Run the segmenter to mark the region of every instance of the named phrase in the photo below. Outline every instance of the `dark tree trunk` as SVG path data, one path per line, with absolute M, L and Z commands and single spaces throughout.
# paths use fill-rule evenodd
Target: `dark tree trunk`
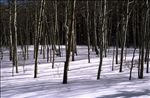
M 68 46 L 66 56 L 66 60 L 64 66 L 64 71 L 63 80 L 63 84 L 66 84 L 68 79 L 68 70 L 70 58 L 71 48 L 72 41 L 71 43 L 72 37 L 72 31 L 74 31 L 74 26 L 73 26 L 75 15 L 75 8 L 76 0 L 73 0 L 69 2 L 71 3 L 70 6 L 71 10 L 70 11 L 70 16 L 68 20 L 70 24 L 69 25 L 68 39 Z

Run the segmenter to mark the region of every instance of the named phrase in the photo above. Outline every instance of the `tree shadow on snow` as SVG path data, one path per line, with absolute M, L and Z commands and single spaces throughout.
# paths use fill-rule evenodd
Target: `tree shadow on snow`
M 95 97 L 98 98 L 116 98 L 120 97 L 125 98 L 138 97 L 143 96 L 145 95 L 150 96 L 150 90 L 147 90 L 146 88 L 146 90 L 138 92 L 134 91 L 119 91 L 119 93 L 117 94 L 105 95 L 101 97 Z M 145 97 L 143 97 L 143 98 L 144 98 Z

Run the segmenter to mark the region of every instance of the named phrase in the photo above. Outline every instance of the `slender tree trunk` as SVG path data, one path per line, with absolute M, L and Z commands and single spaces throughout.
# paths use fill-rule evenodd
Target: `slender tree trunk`
M 86 22 L 87 27 L 87 36 L 88 48 L 88 63 L 90 63 L 90 41 L 89 28 L 89 1 L 88 0 L 86 1 L 86 5 L 87 9 L 86 7 L 87 11 L 86 9 L 87 16 L 87 20 L 86 21 L 87 23 Z
M 99 54 L 98 48 L 97 45 L 97 34 L 96 30 L 97 26 L 97 21 L 96 23 L 97 18 L 96 9 L 97 1 L 95 0 L 94 3 L 94 20 L 93 18 L 94 26 L 94 48 L 97 55 Z
M 55 23 L 54 28 L 54 34 L 53 47 L 53 55 L 52 68 L 54 68 L 55 58 L 55 52 L 57 52 L 56 45 L 55 47 L 56 43 L 56 36 L 58 32 L 58 28 L 57 24 L 58 26 L 57 13 L 57 0 L 54 1 L 55 9 L 55 21 L 54 25 Z
M 149 1 L 147 0 L 146 5 L 147 3 L 147 17 L 146 15 L 147 19 L 147 27 L 146 25 L 147 31 L 147 50 L 146 48 L 147 54 L 146 53 L 147 57 L 146 60 L 147 64 L 146 73 L 149 73 L 149 60 L 150 62 L 149 58 L 150 60 L 149 54 L 150 56 L 150 38 L 149 40 L 150 36 L 150 27 L 149 29 L 150 23 L 150 17 L 149 19 L 150 15 L 150 10 L 149 5 Z
M 126 15 L 127 13 L 126 18 L 126 22 L 127 23 L 123 24 L 123 32 L 125 34 L 122 34 L 122 40 L 121 38 L 122 42 L 121 45 L 122 43 L 121 48 L 121 54 L 120 63 L 120 67 L 119 72 L 122 72 L 123 61 L 124 49 L 124 48 L 126 44 L 126 38 L 128 27 L 129 13 L 129 0 L 128 0 L 127 5 L 127 11 Z M 125 22 L 125 18 L 123 15 L 123 23 Z
M 36 48 L 37 38 L 38 32 L 37 34 L 37 29 L 38 19 L 36 18 L 38 18 L 37 14 L 38 14 L 37 8 L 36 8 L 35 9 L 35 17 L 34 24 L 35 22 L 34 27 L 34 53 L 33 57 L 35 60 L 36 52 Z M 37 3 L 36 4 L 35 2 L 36 6 L 37 7 Z
M 116 55 L 115 56 L 116 60 L 116 64 L 118 64 L 118 53 L 119 41 L 119 33 L 118 35 L 119 31 L 119 27 L 120 25 L 119 18 L 119 13 L 118 15 L 119 11 L 118 5 L 119 6 L 118 4 L 117 6 L 117 22 L 116 35 Z
M 113 49 L 113 53 L 112 66 L 112 72 L 114 69 L 114 65 L 115 53 L 115 46 Z
M 136 48 L 134 48 L 133 55 L 131 63 L 130 71 L 130 75 L 129 80 L 131 80 L 132 75 L 132 71 L 134 64 L 134 60 Z
M 13 21 L 14 31 L 12 36 L 13 38 L 12 37 L 13 41 L 13 66 L 17 67 L 16 68 L 16 73 L 18 73 L 18 62 L 17 49 L 17 0 L 13 0 L 14 8 L 14 17 Z
M 132 24 L 133 28 L 132 26 L 133 34 L 133 39 L 134 49 L 131 63 L 130 72 L 129 80 L 131 80 L 132 76 L 132 72 L 134 65 L 134 61 L 136 49 L 137 45 L 136 44 L 136 24 L 135 20 L 136 22 L 135 11 L 136 11 L 135 9 L 132 17 Z
M 142 20 L 141 19 L 142 23 L 141 27 L 142 26 L 142 28 L 141 28 L 140 27 L 140 32 L 139 33 L 140 37 L 139 35 L 140 39 L 139 38 L 140 42 L 140 49 L 141 53 L 139 67 L 139 79 L 143 79 L 144 75 L 143 77 L 144 67 L 144 57 L 145 43 L 145 38 L 146 30 L 144 29 L 142 29 L 143 28 L 146 28 L 146 23 L 147 19 L 144 19 L 146 18 L 142 16 L 141 18 Z
M 75 18 L 74 18 L 74 20 L 73 20 L 74 22 L 73 22 L 73 26 L 74 28 L 72 32 L 72 61 L 74 61 L 75 60 L 74 53 L 75 53 Z M 75 17 L 75 16 L 74 16 Z
M 12 47 L 12 4 L 11 0 L 9 2 L 9 42 L 10 40 L 9 45 L 10 43 L 9 48 L 10 46 L 9 50 L 10 48 L 9 53 L 9 58 L 11 62 L 13 56 L 12 55 L 13 50 Z
M 108 41 L 107 34 L 108 36 L 107 25 L 107 15 L 106 17 L 107 9 L 107 0 L 103 1 L 105 2 L 104 9 L 104 20 L 105 24 L 104 22 L 105 25 L 104 30 L 105 28 L 104 37 L 104 56 L 107 57 L 107 53 Z
M 149 73 L 149 63 L 150 59 L 149 61 L 150 57 L 149 58 L 150 51 L 149 53 L 150 49 L 150 41 L 149 43 L 148 50 L 147 55 L 148 53 L 147 60 L 147 64 L 146 73 Z
M 74 52 L 76 55 L 77 56 L 78 55 L 77 50 L 77 37 L 76 24 L 76 19 L 73 21 L 75 21 L 74 24 L 74 39 L 75 37 L 74 41 L 75 39 L 74 44 Z
M 104 17 L 103 18 L 102 25 L 102 27 L 101 31 L 99 35 L 100 40 L 99 45 L 100 49 L 100 53 L 99 56 L 100 54 L 100 59 L 98 71 L 97 76 L 97 80 L 100 79 L 101 72 L 103 59 L 103 55 L 104 41 L 104 37 L 105 35 L 104 34 L 106 29 L 105 28 L 106 22 L 105 17 Z M 101 9 L 101 11 L 102 11 L 100 14 L 102 14 L 102 13 L 103 12 L 103 14 L 103 16 L 106 16 L 105 15 L 106 13 L 105 14 L 106 4 L 106 0 L 104 0 L 104 11 L 103 11 L 102 10 L 102 8 Z M 102 6 L 103 2 L 101 0 L 101 7 L 102 7 Z M 100 18 L 99 17 L 99 19 L 100 19 Z
M 66 55 L 66 59 L 64 67 L 63 83 L 64 84 L 66 84 L 68 79 L 68 70 L 70 57 L 71 49 L 71 45 L 72 35 L 72 31 L 74 31 L 73 28 L 74 30 L 73 22 L 74 24 L 75 12 L 75 8 L 76 0 L 74 0 L 70 1 L 71 5 L 70 3 L 71 7 L 70 5 L 71 10 L 70 11 L 69 24 L 68 40 L 68 46 Z
M 65 34 L 65 41 L 66 51 L 65 51 L 67 54 L 68 44 L 68 35 L 69 29 L 67 23 L 68 25 L 68 19 L 67 21 L 68 17 L 68 9 L 69 3 L 68 5 L 69 0 L 66 1 L 65 12 L 65 20 L 64 24 Z
M 40 36 L 42 29 L 42 18 L 44 9 L 45 1 L 46 0 L 41 0 L 41 4 L 39 16 L 38 23 L 37 29 L 38 27 L 36 37 L 35 38 L 36 40 L 35 45 L 36 43 L 35 48 L 35 60 L 34 73 L 34 78 L 37 78 L 37 74 L 38 66 L 37 67 L 38 59 L 38 54 L 39 46 Z
M 140 69 L 139 75 L 139 79 L 142 79 L 143 77 L 144 65 L 144 46 L 143 44 L 141 51 L 141 59 L 140 63 L 141 61 L 140 65 L 139 69 Z

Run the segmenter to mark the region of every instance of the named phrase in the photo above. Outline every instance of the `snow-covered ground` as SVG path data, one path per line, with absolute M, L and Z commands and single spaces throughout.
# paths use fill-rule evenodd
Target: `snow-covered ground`
M 6 49 L 4 52 L 4 57 L 1 63 L 1 98 L 150 98 L 150 73 L 147 74 L 144 69 L 144 79 L 137 79 L 137 69 L 138 68 L 134 67 L 132 80 L 129 80 L 129 65 L 130 63 L 124 65 L 123 68 L 123 72 L 119 74 L 119 65 L 115 65 L 114 70 L 115 71 L 111 71 L 112 61 L 112 49 L 109 50 L 107 58 L 104 58 L 103 63 L 102 71 L 100 80 L 96 80 L 96 78 L 99 62 L 99 57 L 93 52 L 91 52 L 91 63 L 88 63 L 87 54 L 87 47 L 83 46 L 78 46 L 78 56 L 75 56 L 75 61 L 71 62 L 70 65 L 68 73 L 68 84 L 62 84 L 63 70 L 64 63 L 65 59 L 64 54 L 63 52 L 63 57 L 57 57 L 55 62 L 55 68 L 53 69 L 51 68 L 52 64 L 47 62 L 45 58 L 44 60 L 41 54 L 39 55 L 38 74 L 38 78 L 33 78 L 34 63 L 33 54 L 33 47 L 29 47 L 29 60 L 25 61 L 25 66 L 24 71 L 22 66 L 19 66 L 19 72 L 17 75 L 16 72 L 12 78 L 12 64 L 9 60 L 9 53 Z M 133 49 L 128 49 L 127 61 L 131 61 Z M 23 59 L 22 61 L 20 54 L 19 57 L 19 61 L 20 65 L 23 64 Z M 135 58 L 136 59 L 138 59 L 138 53 Z

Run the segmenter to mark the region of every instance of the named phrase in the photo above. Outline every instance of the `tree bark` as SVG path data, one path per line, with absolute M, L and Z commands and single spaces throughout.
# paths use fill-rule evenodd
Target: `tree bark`
M 13 66 L 17 67 L 16 68 L 16 73 L 18 73 L 18 58 L 17 54 L 18 56 L 17 51 L 17 0 L 13 0 L 14 8 L 14 14 L 13 23 L 14 31 L 12 36 L 13 38 L 12 37 L 13 41 Z
M 87 36 L 88 48 L 88 63 L 90 63 L 90 41 L 89 28 L 89 4 L 88 0 L 86 1 L 86 5 L 87 9 L 86 7 L 87 11 L 86 9 L 87 17 L 86 22 L 87 28 L 86 26 L 87 30 Z
M 121 54 L 120 63 L 120 67 L 119 72 L 122 72 L 123 61 L 124 49 L 124 48 L 126 44 L 126 37 L 128 29 L 129 13 L 129 0 L 127 2 L 127 8 L 126 17 L 126 22 L 125 19 L 124 15 L 123 17 L 123 32 L 122 37 L 121 41 L 122 39 L 121 48 Z M 125 25 L 124 23 L 125 21 Z
M 69 2 L 71 3 L 70 6 L 71 4 L 70 9 L 71 7 L 70 14 L 71 12 L 69 19 L 69 26 L 68 39 L 68 46 L 66 56 L 66 60 L 64 66 L 63 82 L 63 84 L 67 84 L 68 76 L 68 70 L 70 57 L 71 49 L 71 45 L 72 35 L 72 31 L 74 31 L 73 28 L 74 30 L 73 22 L 74 24 L 75 12 L 75 8 L 76 0 L 73 0 Z
M 96 9 L 97 1 L 95 0 L 94 3 L 94 20 L 93 18 L 94 26 L 94 48 L 97 55 L 99 54 L 98 48 L 97 45 L 98 47 L 97 42 L 97 30 L 96 32 L 97 25 L 97 21 L 96 23 L 97 18 Z
M 37 29 L 37 33 L 35 38 L 36 40 L 35 45 L 36 43 L 35 48 L 35 61 L 34 74 L 34 78 L 37 78 L 37 74 L 38 68 L 37 64 L 38 62 L 38 52 L 39 48 L 40 36 L 42 29 L 42 18 L 44 9 L 45 1 L 46 0 L 41 0 L 41 4 L 39 16 Z
M 9 58 L 11 62 L 13 56 L 12 52 L 13 54 L 12 43 L 12 1 L 10 0 L 9 3 L 9 42 L 10 40 L 9 45 L 10 48 L 9 53 Z

